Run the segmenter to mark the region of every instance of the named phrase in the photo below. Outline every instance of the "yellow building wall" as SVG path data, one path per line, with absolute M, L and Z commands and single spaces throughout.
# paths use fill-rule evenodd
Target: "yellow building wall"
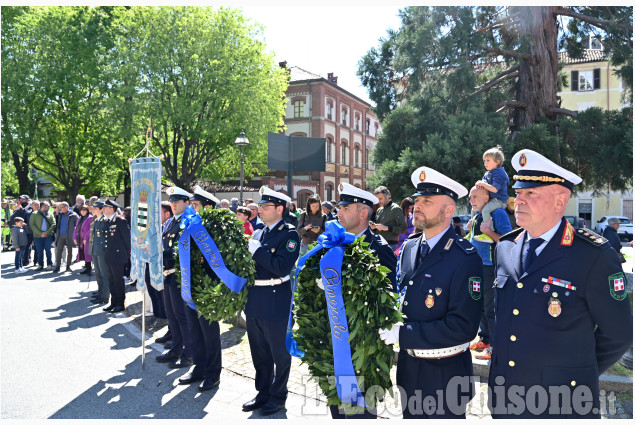
M 567 109 L 575 111 L 581 111 L 593 107 L 598 107 L 609 110 L 615 110 L 619 109 L 623 106 L 621 98 L 623 90 L 621 79 L 614 75 L 614 68 L 610 68 L 607 61 L 593 62 L 569 65 L 563 69 L 567 74 L 569 83 L 569 87 L 558 93 L 562 100 L 561 107 Z M 598 68 L 600 69 L 600 89 L 588 91 L 571 91 L 571 71 L 576 70 L 580 72 L 591 71 Z
M 569 200 L 565 211 L 565 215 L 574 216 L 580 216 L 580 204 L 592 203 L 591 220 L 587 220 L 587 226 L 592 229 L 603 216 L 615 215 L 616 216 L 629 216 L 624 209 L 624 201 L 630 201 L 632 204 L 633 196 L 632 192 L 622 193 L 619 192 L 611 193 L 608 199 L 608 207 L 607 205 L 607 196 L 599 196 L 593 197 L 591 192 L 581 192 Z

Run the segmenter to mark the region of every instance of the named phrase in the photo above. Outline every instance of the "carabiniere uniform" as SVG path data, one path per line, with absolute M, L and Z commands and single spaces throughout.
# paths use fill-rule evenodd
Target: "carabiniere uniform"
M 248 337 L 253 363 L 256 371 L 255 384 L 258 394 L 255 399 L 255 406 L 270 405 L 284 405 L 288 394 L 287 385 L 291 364 L 291 357 L 286 348 L 285 341 L 287 324 L 291 299 L 291 289 L 290 274 L 299 256 L 300 237 L 294 226 L 281 220 L 267 232 L 267 226 L 259 234 L 261 246 L 252 254 L 256 267 L 256 276 L 255 285 L 250 289 L 245 309 Z M 264 186 L 261 190 L 262 198 L 261 203 L 268 202 L 283 203 L 289 198 Z
M 124 271 L 125 265 L 130 256 L 131 246 L 130 228 L 127 221 L 121 216 L 116 215 L 111 219 L 105 219 L 105 235 L 104 239 L 105 257 L 109 272 L 109 278 L 111 301 L 111 305 L 105 309 L 112 307 L 115 312 L 124 310 L 125 294 Z M 115 209 L 120 207 L 115 201 L 107 200 L 105 204 L 113 206 Z
M 489 389 L 496 388 L 490 401 L 492 416 L 498 418 L 578 418 L 583 417 L 600 418 L 599 376 L 619 359 L 632 342 L 633 318 L 626 288 L 627 283 L 618 255 L 603 237 L 587 229 L 575 230 L 563 217 L 553 237 L 523 272 L 522 255 L 529 236 L 527 231 L 520 228 L 502 237 L 496 249 L 496 337 L 499 342 L 493 352 L 489 382 Z M 582 180 L 533 151 L 523 150 L 516 154 L 512 161 L 521 176 L 525 174 L 522 163 L 529 169 L 533 162 L 539 162 L 534 171 L 549 170 L 542 175 L 572 175 L 570 187 Z M 515 395 L 516 401 L 509 401 L 510 386 L 518 386 L 526 391 L 531 388 L 547 394 L 555 389 L 569 394 L 570 403 L 562 403 L 559 398 L 545 395 L 548 405 L 543 410 L 515 409 L 509 406 L 524 400 L 528 406 L 533 402 L 525 400 L 525 394 Z M 585 405 L 582 409 L 572 408 L 577 404 Z M 514 187 L 527 188 L 518 183 Z
M 477 333 L 482 309 L 481 283 L 482 279 L 482 261 L 475 248 L 466 240 L 457 235 L 450 225 L 426 255 L 421 251 L 425 241 L 423 233 L 416 234 L 404 242 L 398 262 L 398 282 L 402 295 L 402 311 L 405 315 L 404 324 L 399 333 L 399 350 L 397 370 L 397 385 L 402 388 L 403 418 L 464 418 L 467 403 L 474 393 L 472 386 L 469 382 L 473 372 L 469 343 Z M 467 194 L 467 189 L 438 172 L 427 167 L 421 167 L 414 172 L 412 179 L 418 191 L 411 197 L 445 195 L 456 199 Z M 436 401 L 436 408 L 426 412 L 422 407 L 422 400 L 431 397 Z M 460 384 L 454 387 L 447 385 L 454 376 Z

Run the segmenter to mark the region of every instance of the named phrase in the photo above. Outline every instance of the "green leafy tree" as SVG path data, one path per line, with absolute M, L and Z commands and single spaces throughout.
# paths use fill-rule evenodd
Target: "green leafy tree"
M 187 188 L 199 180 L 208 179 L 218 181 L 235 173 L 239 163 L 239 151 L 233 144 L 236 137 L 244 130 L 252 145 L 245 151 L 247 158 L 245 172 L 247 176 L 258 170 L 266 170 L 267 146 L 267 132 L 276 132 L 283 126 L 284 104 L 284 93 L 288 84 L 288 75 L 274 63 L 273 56 L 265 54 L 263 43 L 259 41 L 262 32 L 252 25 L 236 10 L 187 7 L 166 8 L 136 7 L 118 22 L 121 33 L 116 42 L 117 63 L 129 68 L 116 82 L 120 106 L 132 105 L 131 117 L 151 118 L 154 132 L 151 148 L 165 157 L 164 164 L 167 179 L 177 185 Z
M 370 184 L 385 184 L 393 190 L 400 190 L 406 179 L 387 180 L 396 167 L 409 176 L 415 167 L 425 164 L 452 172 L 452 176 L 469 188 L 485 171 L 480 161 L 484 149 L 500 144 L 509 156 L 519 148 L 529 147 L 540 151 L 558 163 L 571 165 L 583 178 L 587 187 L 597 188 L 606 183 L 608 178 L 617 180 L 614 188 L 633 180 L 628 166 L 610 174 L 598 166 L 588 167 L 583 158 L 592 157 L 594 143 L 584 131 L 573 132 L 568 128 L 565 138 L 559 124 L 580 125 L 575 112 L 560 108 L 556 91 L 567 82 L 559 73 L 558 47 L 567 48 L 573 57 L 579 57 L 582 40 L 592 34 L 604 43 L 606 53 L 621 75 L 632 73 L 632 7 L 446 7 L 408 7 L 401 11 L 402 27 L 380 41 L 380 49 L 373 49 L 360 61 L 358 74 L 370 92 L 370 97 L 378 102 L 378 114 L 384 117 L 382 124 L 383 129 L 374 153 L 374 161 L 379 167 Z M 621 127 L 620 134 L 632 133 L 632 120 L 611 121 L 606 117 L 604 122 L 612 122 Z M 632 91 L 632 75 L 623 77 L 627 88 Z M 458 117 L 475 128 L 472 136 L 468 125 L 462 129 Z M 622 146 L 602 137 L 614 149 Z M 632 157 L 632 148 L 623 152 L 627 159 Z M 475 167 L 474 176 L 465 167 Z M 585 149 L 573 149 L 574 144 Z M 567 22 L 563 28 L 558 22 Z

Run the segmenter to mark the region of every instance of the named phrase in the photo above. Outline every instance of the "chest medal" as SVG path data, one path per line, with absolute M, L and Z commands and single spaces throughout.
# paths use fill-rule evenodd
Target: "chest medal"
M 426 307 L 428 308 L 432 308 L 434 305 L 434 299 L 433 295 L 429 294 L 426 299 L 425 302 Z
M 549 302 L 548 305 L 548 312 L 553 318 L 558 317 L 561 313 L 562 309 L 561 308 L 561 301 L 553 297 L 551 297 Z

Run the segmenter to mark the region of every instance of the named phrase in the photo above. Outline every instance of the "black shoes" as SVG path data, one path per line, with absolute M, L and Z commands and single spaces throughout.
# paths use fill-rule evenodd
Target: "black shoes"
M 70 267 L 66 267 L 65 272 L 72 272 L 71 268 Z
M 201 392 L 209 391 L 219 386 L 220 382 L 220 379 L 205 378 L 205 379 L 198 387 L 198 391 Z
M 59 273 L 60 271 L 60 269 L 59 268 L 55 268 L 51 271 L 54 273 Z
M 192 366 L 194 364 L 192 358 L 185 357 L 181 357 L 181 359 L 180 360 L 176 360 L 170 363 L 168 366 L 173 369 L 188 367 Z
M 266 400 L 259 400 L 256 398 L 253 399 L 247 402 L 242 405 L 242 410 L 246 412 L 253 411 L 266 404 Z
M 273 414 L 285 408 L 285 403 L 279 404 L 275 402 L 268 402 L 259 410 L 259 414 L 263 416 L 268 416 Z
M 179 355 L 176 354 L 170 351 L 168 351 L 168 352 L 162 355 L 160 355 L 156 357 L 156 361 L 160 363 L 167 363 L 179 359 Z
M 125 311 L 125 307 L 123 306 L 115 306 L 111 311 L 110 309 L 110 313 L 115 313 Z
M 162 337 L 160 337 L 155 340 L 158 343 L 165 343 L 173 339 L 170 331 L 169 331 Z
M 165 349 L 170 350 L 174 347 L 174 345 L 172 341 L 170 341 L 166 343 L 165 342 L 164 347 Z
M 179 378 L 179 385 L 188 385 L 192 383 L 197 382 L 203 381 L 205 380 L 204 376 L 196 375 L 192 373 L 188 373 L 181 378 Z
M 99 298 L 92 298 L 90 301 L 91 303 L 100 305 L 105 304 L 109 301 L 105 300 L 103 300 Z
M 115 306 L 111 304 L 111 305 L 108 306 L 102 309 L 104 311 L 108 312 L 112 311 L 115 307 Z

